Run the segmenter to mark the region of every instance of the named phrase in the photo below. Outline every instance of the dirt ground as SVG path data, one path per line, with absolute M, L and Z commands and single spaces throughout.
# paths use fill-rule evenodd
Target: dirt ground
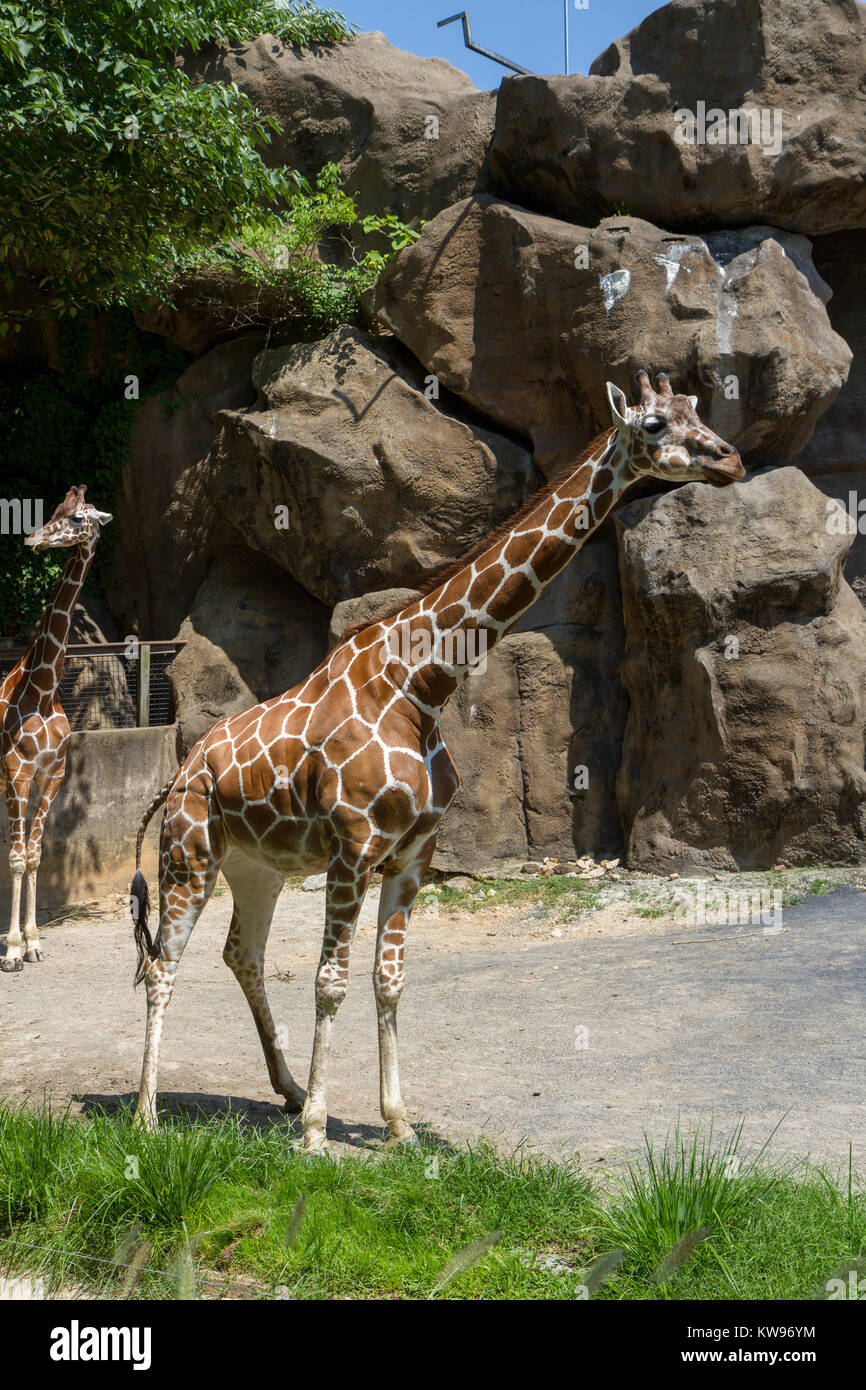
M 769 930 L 759 924 L 686 925 L 675 919 L 657 880 L 652 917 L 621 896 L 576 920 L 541 904 L 447 915 L 434 903 L 415 912 L 407 955 L 407 984 L 400 1010 L 401 1073 L 411 1119 L 442 1139 L 471 1138 L 483 1133 L 506 1148 L 524 1140 L 546 1151 L 619 1166 L 642 1150 L 644 1131 L 659 1142 L 678 1118 L 686 1131 L 712 1123 L 721 1135 L 745 1116 L 745 1144 L 754 1151 L 782 1121 L 770 1152 L 846 1162 L 849 1142 L 862 1169 L 866 1162 L 866 892 L 852 883 L 784 908 L 782 924 Z M 0 974 L 0 1097 L 14 1101 L 43 1096 L 84 1111 L 123 1102 L 137 1089 L 143 1037 L 144 992 L 132 990 L 134 948 L 125 906 L 117 900 L 91 905 L 43 930 L 45 960 L 14 975 Z M 257 1124 L 281 1120 L 246 1001 L 220 956 L 231 913 L 230 892 L 213 897 L 189 941 L 167 1020 L 160 1075 L 161 1103 L 171 1109 L 245 1110 Z M 366 901 L 353 948 L 351 987 L 336 1024 L 329 1091 L 329 1136 L 343 1144 L 379 1144 L 376 1017 L 371 981 L 378 889 Z M 269 944 L 266 975 L 273 1014 L 287 1041 L 286 1058 L 296 1078 L 305 1085 L 313 1028 L 313 985 L 324 912 L 324 894 L 287 887 L 278 905 Z

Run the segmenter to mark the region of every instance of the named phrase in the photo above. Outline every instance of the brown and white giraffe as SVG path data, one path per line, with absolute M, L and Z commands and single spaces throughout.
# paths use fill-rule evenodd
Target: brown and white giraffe
M 695 411 L 698 398 L 673 395 L 667 375 L 659 375 L 657 392 L 642 371 L 640 405 L 631 409 L 621 389 L 607 385 L 614 424 L 504 525 L 460 561 L 433 575 L 417 600 L 394 614 L 348 633 L 322 664 L 293 691 L 215 724 L 193 748 L 176 776 L 148 808 L 138 836 L 137 864 L 145 828 L 156 807 L 165 801 L 160 860 L 160 927 L 153 942 L 147 924 L 147 886 L 139 871 L 131 886 L 138 964 L 147 992 L 146 1040 L 137 1118 L 155 1125 L 158 1057 L 164 1018 L 185 944 L 222 868 L 233 894 L 234 909 L 223 956 L 248 996 L 274 1088 L 292 1109 L 301 1107 L 305 1148 L 323 1149 L 326 1135 L 325 1083 L 334 1017 L 346 992 L 350 951 L 357 918 L 374 870 L 383 872 L 373 979 L 378 1014 L 381 1112 L 394 1141 L 413 1139 L 398 1080 L 396 1012 L 403 985 L 404 941 L 411 909 L 434 849 L 439 824 L 460 782 L 438 728 L 443 708 L 486 646 L 492 648 L 560 572 L 629 486 L 646 475 L 670 482 L 702 480 L 722 486 L 745 476 L 738 452 L 702 424 Z M 325 933 L 315 984 L 316 1020 L 307 1097 L 289 1073 L 278 1044 L 263 984 L 263 955 L 275 904 L 287 874 L 327 870 Z
M 43 960 L 36 923 L 36 884 L 45 821 L 64 777 L 70 728 L 57 693 L 63 668 L 73 611 L 96 550 L 100 527 L 112 518 L 85 501 L 85 485 L 71 488 L 48 522 L 26 538 L 25 544 L 36 552 L 61 548 L 72 551 L 46 608 L 33 644 L 0 685 L 0 790 L 5 789 L 11 841 L 10 858 L 12 901 L 5 957 L 0 960 L 0 969 L 6 972 L 19 972 L 25 963 Z M 27 880 L 23 944 L 20 923 L 21 891 L 25 872 Z M 33 803 L 33 814 L 27 835 L 28 803 Z

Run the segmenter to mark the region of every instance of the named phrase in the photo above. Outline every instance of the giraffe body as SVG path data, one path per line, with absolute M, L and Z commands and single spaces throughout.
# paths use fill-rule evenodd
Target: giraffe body
M 472 667 L 452 638 L 470 633 L 486 641 L 463 644 L 475 653 L 497 643 L 565 565 L 631 482 L 646 474 L 681 482 L 693 477 L 722 484 L 744 476 L 737 452 L 700 424 L 691 398 L 674 396 L 664 375 L 656 393 L 641 373 L 642 405 L 632 411 L 617 388 L 609 388 L 615 425 L 486 542 L 430 582 L 417 602 L 347 635 L 310 677 L 288 693 L 217 723 L 192 750 L 176 777 L 149 808 L 138 839 L 155 807 L 165 799 L 160 858 L 160 927 L 153 943 L 147 928 L 147 890 L 140 873 L 132 883 L 140 973 L 147 986 L 148 1018 L 138 1117 L 154 1125 L 157 1064 L 163 1021 L 182 951 L 221 867 L 233 891 L 234 911 L 224 954 L 249 999 L 273 1084 L 291 1108 L 303 1107 L 304 1147 L 315 1152 L 326 1145 L 325 1081 L 333 1019 L 346 992 L 351 944 L 360 908 L 374 870 L 383 872 L 373 979 L 379 1029 L 381 1111 L 394 1141 L 414 1138 L 399 1089 L 395 1017 L 404 979 L 404 944 L 409 915 L 434 850 L 438 826 L 460 782 L 438 728 L 443 707 Z M 264 948 L 274 908 L 286 874 L 327 870 L 326 925 L 316 981 L 316 1025 L 307 1097 L 289 1073 L 279 1048 L 263 985 Z
M 47 525 L 27 538 L 27 544 L 36 551 L 49 548 L 66 548 L 72 551 L 46 608 L 33 645 L 0 685 L 0 789 L 5 795 L 10 828 L 12 896 L 9 930 L 0 969 L 11 974 L 21 970 L 24 964 L 43 960 L 36 922 L 36 885 L 44 828 L 51 806 L 64 778 L 70 728 L 58 696 L 73 610 L 92 561 L 101 525 L 112 519 L 85 501 L 85 487 L 71 488 Z M 26 905 L 23 938 L 20 923 L 22 881 L 26 874 Z M 28 831 L 28 809 L 32 810 Z

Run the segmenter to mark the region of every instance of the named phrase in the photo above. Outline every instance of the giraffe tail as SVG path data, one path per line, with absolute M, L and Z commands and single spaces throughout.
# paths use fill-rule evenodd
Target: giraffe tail
M 142 846 L 147 827 L 155 811 L 166 799 L 174 783 L 176 773 L 151 802 L 145 812 L 139 827 L 136 845 L 136 869 L 130 888 L 129 900 L 137 955 L 137 965 L 134 980 L 135 987 L 143 980 L 148 960 L 156 958 L 157 952 L 148 925 L 150 898 L 146 880 L 140 868 Z

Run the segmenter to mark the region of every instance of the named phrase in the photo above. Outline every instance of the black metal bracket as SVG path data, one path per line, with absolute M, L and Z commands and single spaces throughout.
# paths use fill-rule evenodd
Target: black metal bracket
M 442 27 L 458 20 L 462 21 L 465 46 L 469 49 L 519 74 L 532 75 L 531 71 L 472 41 L 468 14 L 465 10 L 438 22 L 437 27 Z

